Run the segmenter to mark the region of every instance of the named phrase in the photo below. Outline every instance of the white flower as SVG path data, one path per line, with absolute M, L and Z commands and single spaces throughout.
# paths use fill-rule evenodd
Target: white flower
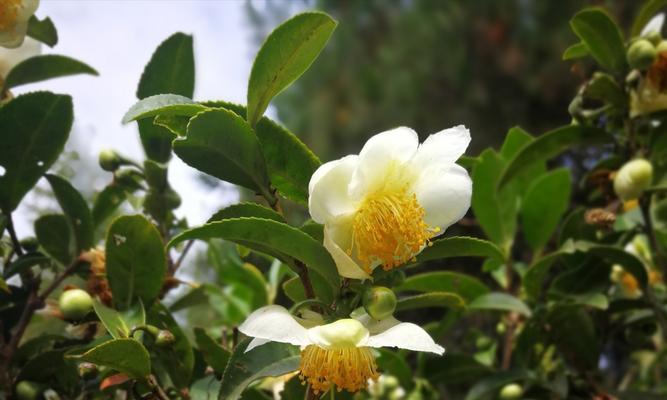
M 20 46 L 23 42 L 27 32 L 28 26 L 28 22 L 39 6 L 39 0 L 0 0 L 0 47 L 15 48 Z
M 13 67 L 26 59 L 39 54 L 41 50 L 41 43 L 33 39 L 27 38 L 20 48 L 12 49 L 7 49 L 0 47 L 0 83 L 4 80 L 9 72 Z
M 248 346 L 246 352 L 270 341 L 293 344 L 301 347 L 300 375 L 302 380 L 306 381 L 316 393 L 329 390 L 333 384 L 338 388 L 354 392 L 366 387 L 369 380 L 374 380 L 378 378 L 377 368 L 371 348 L 394 347 L 416 351 L 430 352 L 442 355 L 445 349 L 435 343 L 428 333 L 415 324 L 400 322 L 392 317 L 377 322 L 366 315 L 353 319 L 341 319 L 328 324 L 309 327 L 302 325 L 303 321 L 291 315 L 284 307 L 271 305 L 259 309 L 252 313 L 238 329 L 241 333 L 254 338 Z
M 665 13 L 659 13 L 651 18 L 641 31 L 640 36 L 645 36 L 653 32 L 661 33 L 664 24 L 665 18 Z
M 416 132 L 409 128 L 401 127 L 375 135 L 366 142 L 359 155 L 352 155 L 323 164 L 313 175 L 309 184 L 309 211 L 314 221 L 324 224 L 324 243 L 337 265 L 340 275 L 348 278 L 367 279 L 374 268 L 381 264 L 386 269 L 394 268 L 410 260 L 426 246 L 432 238 L 463 217 L 470 206 L 472 183 L 467 171 L 455 162 L 465 151 L 470 141 L 469 130 L 460 125 L 431 135 L 420 146 Z

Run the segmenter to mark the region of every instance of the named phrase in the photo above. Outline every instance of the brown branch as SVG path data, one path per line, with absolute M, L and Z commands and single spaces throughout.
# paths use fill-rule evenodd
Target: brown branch
M 152 375 L 148 376 L 147 381 L 153 393 L 158 399 L 163 400 L 170 400 L 169 396 L 168 396 L 159 384 L 157 380 L 154 376 L 155 375 Z
M 21 245 L 19 241 L 15 230 L 11 213 L 4 213 L 7 219 L 7 223 L 6 227 L 11 239 L 14 249 L 15 253 L 20 256 L 23 255 L 23 250 Z
M 315 295 L 313 287 L 309 277 L 308 269 L 305 264 L 298 260 L 295 260 L 295 263 L 298 269 L 298 275 L 304 288 L 305 295 L 309 299 L 314 299 Z
M 176 272 L 184 260 L 187 254 L 192 246 L 194 242 L 194 240 L 189 240 L 180 254 L 176 262 L 173 264 L 172 269 L 172 275 Z

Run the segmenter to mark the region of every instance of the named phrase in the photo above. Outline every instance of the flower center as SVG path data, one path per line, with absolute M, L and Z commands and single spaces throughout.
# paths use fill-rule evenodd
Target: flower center
M 21 4 L 21 0 L 0 0 L 0 31 L 8 31 L 14 28 L 17 19 L 19 8 Z
M 355 255 L 369 274 L 374 263 L 381 264 L 386 271 L 401 265 L 414 257 L 425 245 L 430 244 L 429 239 L 441 229 L 437 227 L 430 227 L 424 221 L 425 211 L 418 202 L 415 194 L 408 192 L 405 188 L 395 191 L 386 191 L 382 190 L 367 196 L 363 201 L 353 219 L 353 236 L 351 246 L 347 251 L 349 255 Z
M 315 393 L 326 392 L 334 385 L 340 390 L 345 389 L 350 392 L 355 392 L 367 387 L 369 379 L 376 380 L 379 376 L 376 363 L 370 349 L 366 347 L 351 347 L 331 349 L 325 349 L 315 345 L 310 345 L 301 351 L 300 378 L 304 384 L 308 383 Z

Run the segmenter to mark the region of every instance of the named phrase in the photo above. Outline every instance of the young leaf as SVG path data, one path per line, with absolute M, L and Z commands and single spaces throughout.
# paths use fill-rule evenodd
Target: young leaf
M 28 25 L 27 35 L 53 48 L 58 42 L 58 36 L 57 31 L 51 19 L 48 17 L 42 20 L 38 20 L 34 15 L 30 19 Z
M 245 202 L 229 206 L 220 210 L 208 219 L 207 223 L 228 219 L 246 217 L 254 217 L 273 220 L 279 222 L 286 222 L 283 216 L 277 212 L 271 209 L 256 203 Z
M 14 66 L 7 76 L 4 85 L 4 89 L 10 89 L 21 85 L 38 82 L 55 78 L 80 74 L 98 75 L 96 70 L 84 63 L 75 59 L 65 56 L 49 54 L 50 55 L 40 55 L 29 58 Z
M 568 208 L 571 188 L 570 171 L 565 168 L 560 168 L 544 175 L 536 181 L 531 186 L 525 196 L 522 205 L 521 213 L 524 236 L 526 240 L 533 249 L 539 249 L 545 245 L 555 230 L 563 214 Z
M 129 337 L 130 329 L 125 322 L 119 312 L 106 306 L 96 299 L 93 302 L 94 311 L 110 335 L 115 339 L 127 338 Z
M 531 312 L 527 305 L 519 299 L 509 294 L 498 292 L 492 292 L 478 297 L 468 305 L 468 309 L 475 310 L 490 310 L 513 311 L 517 312 L 525 316 L 529 317 L 531 316 Z
M 92 215 L 95 226 L 98 226 L 114 213 L 114 211 L 127 199 L 127 191 L 123 186 L 115 182 L 113 182 L 102 190 L 97 196 L 93 204 Z
M 621 74 L 627 67 L 624 40 L 619 28 L 615 22 L 603 8 L 588 8 L 577 13 L 570 22 L 571 27 L 575 33 L 587 47 L 591 54 L 600 65 L 614 73 Z
M 0 108 L 0 125 L 3 131 L 3 142 L 0 148 L 0 164 L 4 169 L 4 173 L 0 178 L 0 207 L 6 212 L 13 211 L 27 192 L 31 189 L 56 160 L 62 151 L 69 135 L 73 119 L 72 98 L 65 95 L 58 95 L 48 92 L 36 92 L 19 96 Z
M 88 249 L 93 246 L 94 227 L 91 213 L 85 200 L 81 194 L 66 180 L 56 175 L 47 174 L 46 177 L 60 206 L 68 218 L 71 227 L 75 235 L 77 247 L 77 253 Z
M 67 265 L 75 258 L 75 244 L 72 237 L 72 233 L 70 228 L 68 219 L 63 214 L 52 214 L 50 215 L 44 215 L 37 219 L 34 226 L 36 236 L 42 248 L 50 255 L 62 264 Z
M 440 271 L 436 272 L 429 272 L 410 276 L 400 285 L 393 289 L 398 292 L 408 291 L 433 292 L 441 291 L 454 293 L 462 297 L 466 302 L 470 302 L 477 297 L 490 292 L 490 289 L 476 278 L 461 273 L 446 271 Z
M 396 308 L 397 311 L 411 310 L 413 309 L 431 307 L 440 307 L 458 309 L 465 307 L 466 302 L 462 297 L 455 293 L 436 291 L 405 297 L 399 299 Z
M 581 58 L 586 56 L 590 54 L 589 50 L 585 43 L 581 42 L 572 45 L 565 50 L 562 56 L 562 60 L 569 60 Z
M 121 310 L 127 309 L 136 299 L 140 299 L 149 306 L 161 290 L 166 270 L 166 257 L 161 237 L 154 225 L 141 215 L 133 216 L 123 216 L 115 220 L 109 228 L 106 241 L 106 261 L 107 275 L 113 295 L 115 306 Z
M 299 14 L 280 25 L 270 34 L 256 56 L 251 72 L 248 88 L 248 108 L 247 121 L 253 128 L 262 116 L 272 98 L 281 92 L 306 71 L 322 50 L 333 32 L 337 24 L 329 15 L 319 12 L 309 12 Z
M 201 171 L 225 181 L 239 185 L 261 193 L 269 199 L 273 198 L 270 187 L 264 158 L 257 138 L 244 120 L 233 112 L 222 109 L 217 109 L 201 113 L 192 118 L 188 127 L 188 135 L 184 138 L 175 140 L 173 144 L 174 152 L 187 164 Z
M 433 241 L 431 246 L 426 247 L 417 257 L 417 262 L 423 262 L 427 261 L 453 257 L 491 257 L 503 263 L 504 257 L 500 249 L 494 244 L 485 240 L 477 238 L 460 236 L 461 237 L 451 237 L 440 239 Z
M 123 117 L 122 122 L 127 123 L 133 121 L 161 115 L 174 116 L 172 115 L 183 116 L 192 116 L 199 112 L 207 110 L 208 107 L 195 102 L 188 97 L 175 94 L 157 94 L 141 99 L 130 108 Z
M 151 368 L 150 358 L 148 352 L 141 343 L 134 339 L 122 338 L 124 339 L 114 339 L 103 343 L 93 348 L 81 355 L 71 355 L 66 357 L 105 366 L 134 378 L 145 378 L 150 374 Z
M 299 366 L 300 356 L 295 351 L 295 346 L 274 342 L 270 342 L 255 348 L 248 352 L 244 352 L 251 340 L 246 338 L 236 346 L 233 352 L 222 377 L 222 384 L 218 399 L 223 400 L 236 400 L 240 398 L 244 390 L 255 380 L 266 377 L 276 377 L 297 370 Z

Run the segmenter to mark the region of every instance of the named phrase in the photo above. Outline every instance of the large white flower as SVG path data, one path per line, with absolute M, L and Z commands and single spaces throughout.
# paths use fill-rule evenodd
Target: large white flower
M 11 69 L 18 64 L 26 59 L 39 54 L 41 50 L 41 43 L 28 37 L 21 46 L 15 49 L 7 49 L 0 47 L 0 83 L 4 80 Z
M 312 322 L 295 318 L 284 307 L 271 305 L 259 309 L 252 313 L 239 328 L 240 332 L 253 338 L 245 352 L 270 341 L 287 343 L 301 347 L 300 377 L 309 384 L 315 392 L 325 392 L 334 386 L 354 392 L 366 387 L 369 379 L 374 380 L 378 378 L 377 367 L 371 348 L 394 347 L 416 351 L 430 352 L 442 355 L 445 349 L 435 343 L 428 333 L 415 324 L 400 322 L 392 317 L 379 321 L 375 321 L 366 315 L 354 319 L 350 318 L 338 320 L 328 324 L 311 326 Z
M 314 221 L 324 224 L 324 244 L 333 257 L 341 276 L 359 279 L 369 278 L 373 268 L 382 265 L 386 270 L 396 267 L 410 260 L 426 246 L 432 238 L 463 217 L 471 204 L 472 183 L 467 171 L 455 162 L 465 151 L 470 141 L 469 130 L 460 125 L 431 135 L 420 145 L 416 131 L 406 127 L 401 127 L 375 135 L 366 142 L 359 155 L 352 155 L 323 164 L 312 176 L 309 186 L 309 210 Z
M 28 27 L 28 22 L 39 6 L 39 0 L 0 0 L 0 47 L 15 48 L 22 44 L 26 35 Z

